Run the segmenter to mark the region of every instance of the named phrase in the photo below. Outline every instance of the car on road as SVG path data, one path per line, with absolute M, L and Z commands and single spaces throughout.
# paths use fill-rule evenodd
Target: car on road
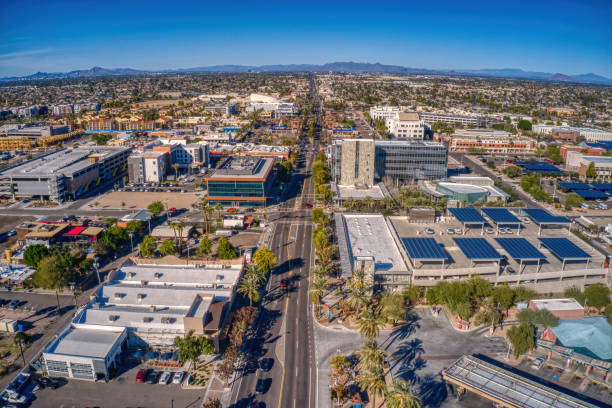
M 254 402 L 256 401 L 250 403 L 249 408 L 265 408 L 266 406 L 264 402 Z
M 446 230 L 447 234 L 454 234 L 455 232 L 454 228 L 447 228 Z
M 288 286 L 289 280 L 286 278 L 284 278 L 280 280 L 280 282 L 279 286 L 282 288 L 287 288 Z
M 166 371 L 162 373 L 159 379 L 158 384 L 162 384 L 167 385 L 170 381 L 171 377 L 171 373 Z
M 158 374 L 153 370 L 150 370 L 147 375 L 146 378 L 146 383 L 149 384 L 155 384 L 157 381 Z
M 174 375 L 172 381 L 175 384 L 179 384 L 183 381 L 185 374 L 185 372 L 181 371 L 177 371 Z
M 542 365 L 544 361 L 542 358 L 537 358 L 532 362 L 531 367 L 534 369 L 538 370 Z
M 145 382 L 146 377 L 146 373 L 144 369 L 140 369 L 137 373 L 135 380 L 135 382 L 140 383 Z
M 265 358 L 261 360 L 260 367 L 262 371 L 266 372 L 270 371 L 273 365 L 274 360 L 271 358 Z
M 20 302 L 18 299 L 15 299 L 11 301 L 8 307 L 11 309 L 16 309 Z
M 306 203 L 305 206 L 307 208 L 312 208 L 313 207 L 312 204 Z
M 12 236 L 16 235 L 17 231 L 16 233 L 16 230 L 12 230 L 8 232 L 7 235 L 8 237 L 12 237 Z
M 426 233 L 431 235 L 436 233 L 435 232 L 434 230 L 430 228 L 426 228 L 425 231 Z
M 256 387 L 256 394 L 263 394 L 267 391 L 268 387 L 268 383 L 271 382 L 271 379 L 261 379 L 261 378 L 257 380 Z

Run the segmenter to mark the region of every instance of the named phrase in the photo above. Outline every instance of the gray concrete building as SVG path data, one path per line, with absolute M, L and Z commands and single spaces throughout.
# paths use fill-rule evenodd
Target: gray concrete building
M 122 176 L 127 168 L 127 160 L 131 149 L 122 147 L 81 146 L 77 148 L 63 149 L 58 150 L 0 171 L 0 194 L 23 198 L 32 197 L 60 202 L 69 199 L 74 199 L 89 191 L 102 183 L 106 183 Z
M 353 185 L 372 186 L 374 182 L 374 159 L 375 147 L 374 140 L 370 139 L 345 139 L 342 144 L 339 185 Z

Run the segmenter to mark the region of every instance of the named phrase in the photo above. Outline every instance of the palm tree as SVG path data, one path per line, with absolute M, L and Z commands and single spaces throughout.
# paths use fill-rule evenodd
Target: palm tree
M 387 392 L 386 397 L 386 406 L 389 408 L 422 408 L 422 400 L 412 392 L 412 385 L 410 381 L 398 379 L 393 382 L 392 390 Z
M 175 181 L 178 180 L 178 174 L 179 164 L 176 164 L 176 163 L 171 166 L 174 168 L 175 174 Z
M 384 372 L 382 368 L 375 368 L 371 370 L 363 370 L 360 372 L 358 381 L 361 389 L 363 391 L 367 389 L 368 390 L 368 394 L 372 397 L 373 407 L 376 408 L 376 396 L 378 395 L 385 396 L 387 389 L 386 384 L 384 378 Z
M 386 366 L 386 360 L 388 353 L 383 349 L 379 348 L 377 342 L 374 340 L 367 340 L 362 344 L 358 350 L 359 361 L 358 366 L 359 370 L 373 370 L 380 369 L 384 370 Z
M 217 218 L 218 220 L 222 217 L 221 216 L 220 214 L 223 209 L 223 205 L 220 203 L 216 203 L 214 207 L 217 212 Z
M 322 274 L 314 274 L 309 277 L 310 285 L 309 293 L 311 293 L 313 301 L 318 311 L 320 301 L 329 285 L 329 281 L 326 275 Z
M 365 309 L 359 316 L 357 320 L 357 324 L 359 328 L 359 333 L 363 336 L 370 340 L 374 339 L 378 336 L 381 327 L 385 324 L 385 320 L 380 313 L 380 309 L 372 306 Z
M 249 301 L 249 305 L 252 306 L 253 300 L 257 301 L 260 295 L 259 290 L 261 284 L 258 279 L 257 274 L 248 273 L 244 275 L 244 276 L 238 289 L 238 292 L 248 297 Z

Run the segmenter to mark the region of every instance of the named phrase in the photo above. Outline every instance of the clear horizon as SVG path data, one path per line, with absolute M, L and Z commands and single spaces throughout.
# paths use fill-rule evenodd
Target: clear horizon
M 459 5 L 444 0 L 433 5 L 387 2 L 382 8 L 356 2 L 334 3 L 285 4 L 272 1 L 259 5 L 235 2 L 227 6 L 217 3 L 209 5 L 188 1 L 177 6 L 164 2 L 144 1 L 91 3 L 65 0 L 47 3 L 10 0 L 4 7 L 0 24 L 0 77 L 29 75 L 38 72 L 64 72 L 100 66 L 106 68 L 129 68 L 154 71 L 217 65 L 249 65 L 322 64 L 341 61 L 369 62 L 417 68 L 449 70 L 517 68 L 526 71 L 558 73 L 570 75 L 593 73 L 612 79 L 612 3 L 602 0 L 586 1 L 576 5 L 566 1 L 530 3 L 521 0 L 505 7 L 480 1 Z

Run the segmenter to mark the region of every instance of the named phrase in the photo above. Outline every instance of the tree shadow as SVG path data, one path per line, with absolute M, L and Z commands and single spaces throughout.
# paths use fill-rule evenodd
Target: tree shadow
M 244 397 L 237 401 L 233 404 L 228 407 L 230 408 L 245 408 L 249 407 L 254 400 L 255 399 L 255 395 L 251 393 L 248 396 Z
M 413 334 L 421 327 L 419 323 L 420 317 L 415 313 L 411 310 L 409 310 L 406 315 L 406 323 L 394 329 L 393 331 L 383 343 L 385 350 L 388 350 L 390 346 L 399 340 L 405 340 Z
M 419 339 L 413 339 L 409 341 L 407 340 L 402 343 L 391 356 L 390 360 L 394 361 L 389 369 L 393 371 L 397 368 L 398 375 L 402 377 L 407 376 L 414 376 L 414 372 L 419 369 L 422 369 L 425 365 L 424 361 L 419 358 L 424 352 L 422 345 L 422 341 Z
M 418 380 L 419 386 L 419 395 L 422 401 L 423 406 L 436 408 L 441 406 L 448 396 L 448 388 L 440 373 L 436 375 L 428 375 L 423 377 Z

